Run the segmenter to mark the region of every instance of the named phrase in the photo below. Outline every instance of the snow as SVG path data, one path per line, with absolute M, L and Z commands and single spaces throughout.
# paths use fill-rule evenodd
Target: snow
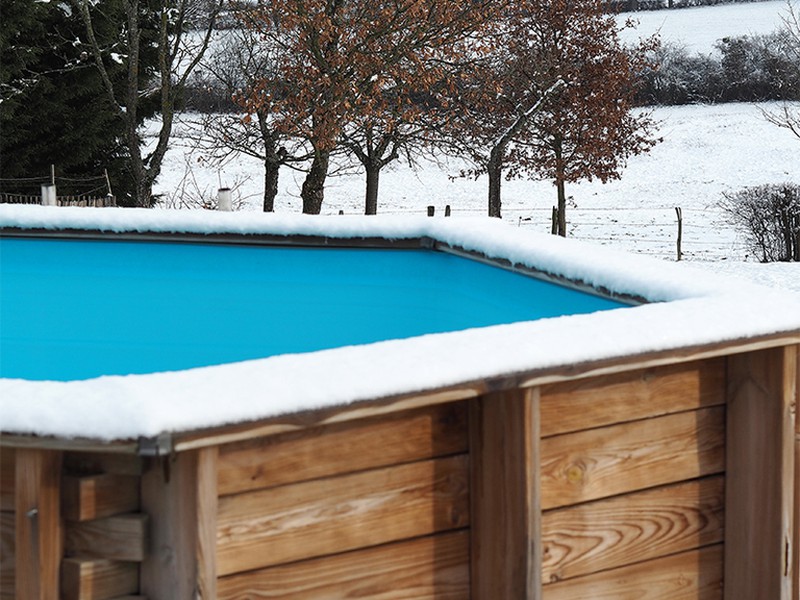
M 0 226 L 53 229 L 79 228 L 118 232 L 262 233 L 280 235 L 294 233 L 342 238 L 382 236 L 393 239 L 427 236 L 436 240 L 623 293 L 636 293 L 658 302 L 616 310 L 418 337 L 169 373 L 107 377 L 75 382 L 36 382 L 0 378 L 0 420 L 3 432 L 96 438 L 101 440 L 126 439 L 263 418 L 286 413 L 450 386 L 486 378 L 572 365 L 583 362 L 788 332 L 800 337 L 800 296 L 759 287 L 743 281 L 728 280 L 687 267 L 550 236 L 540 235 L 487 218 L 353 217 L 320 217 L 196 211 L 66 208 L 0 205 Z
M 800 141 L 788 131 L 767 123 L 761 110 L 776 110 L 778 105 L 770 102 L 759 105 L 737 103 L 656 108 L 653 113 L 663 140 L 649 154 L 631 158 L 620 180 L 603 184 L 597 181 L 566 186 L 571 202 L 567 210 L 569 237 L 674 261 L 676 254 L 677 222 L 675 207 L 683 208 L 683 257 L 690 261 L 747 260 L 747 252 L 740 234 L 726 221 L 718 205 L 724 194 L 749 186 L 788 181 L 800 182 L 796 158 L 800 147 Z M 455 160 L 442 163 L 423 160 L 416 171 L 399 162 L 382 172 L 378 210 L 381 214 L 425 215 L 427 205 L 434 205 L 438 215 L 450 204 L 453 216 L 486 215 L 487 178 L 471 179 L 453 178 L 465 164 Z M 197 183 L 196 195 L 213 202 L 220 184 L 233 188 L 234 199 L 245 200 L 244 210 L 260 211 L 264 168 L 256 159 L 240 156 L 220 168 L 212 167 L 180 142 L 170 149 L 156 191 L 176 200 L 188 172 Z M 543 234 L 550 231 L 551 210 L 555 200 L 555 188 L 549 181 L 502 181 L 503 219 L 516 226 Z M 328 178 L 322 212 L 356 214 L 363 213 L 365 180 L 362 172 Z M 279 214 L 301 213 L 300 189 L 303 175 L 284 168 L 275 210 Z
M 641 37 L 648 37 L 658 32 L 662 43 L 673 43 L 684 46 L 690 51 L 707 54 L 715 51 L 714 44 L 724 37 L 733 36 L 769 34 L 782 26 L 782 20 L 787 14 L 787 0 L 772 0 L 761 2 L 749 2 L 668 10 L 648 11 L 621 14 L 617 20 L 622 22 L 629 18 L 637 22 L 635 29 L 623 31 L 622 40 L 628 42 L 634 42 Z M 797 7 L 797 0 L 792 0 L 793 4 Z

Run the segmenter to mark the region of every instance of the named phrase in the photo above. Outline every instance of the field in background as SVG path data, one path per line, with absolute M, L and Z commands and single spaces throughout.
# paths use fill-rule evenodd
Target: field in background
M 648 155 L 632 159 L 621 180 L 607 184 L 588 182 L 566 188 L 572 199 L 568 213 L 569 233 L 572 237 L 666 259 L 676 258 L 677 220 L 675 206 L 683 209 L 683 258 L 696 261 L 745 260 L 749 258 L 738 233 L 727 224 L 718 207 L 722 194 L 747 186 L 788 181 L 800 183 L 800 140 L 766 122 L 762 113 L 775 105 L 729 104 L 725 105 L 658 108 L 653 111 L 664 141 Z M 454 217 L 483 215 L 486 211 L 487 180 L 454 179 L 462 165 L 456 161 L 440 164 L 424 160 L 417 170 L 397 163 L 382 174 L 378 213 L 425 214 L 427 205 L 434 205 L 439 216 L 449 204 Z M 779 26 L 787 5 L 783 0 L 663 11 L 628 14 L 640 22 L 638 30 L 644 36 L 660 30 L 663 40 L 682 42 L 697 52 L 712 52 L 713 42 L 725 36 L 769 32 Z M 260 210 L 263 168 L 257 160 L 239 155 L 222 167 L 209 165 L 178 132 L 156 188 L 172 206 L 201 199 L 212 204 L 219 186 L 231 186 L 242 210 Z M 555 190 L 549 182 L 517 180 L 503 183 L 504 219 L 515 225 L 548 233 Z M 323 213 L 363 213 L 364 175 L 353 172 L 328 179 Z M 283 169 L 275 211 L 300 213 L 299 193 L 303 174 Z
M 568 212 L 569 232 L 571 237 L 672 260 L 676 254 L 677 222 L 675 207 L 683 209 L 683 258 L 691 260 L 747 259 L 739 234 L 726 223 L 718 207 L 722 194 L 747 186 L 788 181 L 800 182 L 800 140 L 765 121 L 761 111 L 775 105 L 728 104 L 724 105 L 657 108 L 654 112 L 664 141 L 648 155 L 633 158 L 620 180 L 603 185 L 597 181 L 568 186 L 567 193 L 572 199 Z M 386 171 L 381 180 L 379 213 L 425 214 L 427 205 L 434 205 L 440 215 L 448 204 L 454 217 L 483 215 L 486 211 L 486 179 L 453 179 L 461 165 L 456 162 L 437 164 L 426 160 L 416 171 L 400 164 Z M 213 200 L 219 185 L 234 187 L 246 210 L 260 210 L 263 170 L 258 160 L 240 156 L 220 169 L 205 166 L 197 153 L 177 142 L 169 153 L 157 191 L 172 197 L 181 192 Z M 556 191 L 550 182 L 517 180 L 503 183 L 504 219 L 516 225 L 548 233 Z M 360 172 L 330 178 L 326 190 L 324 214 L 363 213 L 364 180 Z M 276 212 L 300 213 L 301 207 L 299 192 L 303 174 L 283 169 Z
M 662 41 L 683 45 L 692 52 L 708 53 L 713 51 L 715 42 L 725 36 L 764 34 L 770 33 L 781 26 L 783 16 L 787 14 L 787 0 L 772 0 L 763 2 L 751 2 L 668 10 L 648 11 L 633 13 L 622 13 L 620 20 L 630 18 L 639 23 L 635 29 L 623 32 L 623 40 L 632 41 L 638 36 L 645 37 L 658 32 Z

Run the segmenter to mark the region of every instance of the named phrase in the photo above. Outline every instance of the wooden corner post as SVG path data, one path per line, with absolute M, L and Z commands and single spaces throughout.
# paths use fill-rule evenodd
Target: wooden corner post
M 142 510 L 148 514 L 151 527 L 150 538 L 151 546 L 141 568 L 141 593 L 149 600 L 171 600 L 179 598 L 194 600 L 213 600 L 216 596 L 216 578 L 217 464 L 218 451 L 215 446 L 151 459 L 142 479 Z
M 725 564 L 724 600 L 742 600 L 768 597 L 772 600 L 791 600 L 793 583 L 794 523 L 795 461 L 795 411 L 798 361 L 796 345 L 731 356 L 728 362 L 728 387 L 726 453 Z
M 535 388 L 488 394 L 471 401 L 469 417 L 471 476 L 471 582 L 472 600 L 538 600 L 541 596 L 541 534 L 539 437 L 539 389 Z
M 21 448 L 16 450 L 15 479 L 15 562 L 16 566 L 15 599 L 20 600 L 56 600 L 60 597 L 59 586 L 59 574 L 63 552 L 63 525 L 61 517 L 60 483 L 61 477 L 62 453 L 55 451 Z

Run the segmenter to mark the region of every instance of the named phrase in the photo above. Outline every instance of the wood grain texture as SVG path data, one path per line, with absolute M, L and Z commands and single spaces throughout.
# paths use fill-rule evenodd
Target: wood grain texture
M 543 386 L 541 393 L 541 431 L 543 437 L 702 408 L 725 404 L 725 362 L 723 358 L 709 360 L 652 368 L 588 379 L 581 379 Z
M 217 567 L 219 576 L 330 554 L 338 553 L 467 526 L 469 522 L 469 503 L 467 478 L 468 460 L 465 454 L 285 486 L 220 498 L 217 537 Z
M 112 474 L 100 474 L 83 476 L 64 476 L 63 481 L 63 488 L 62 511 L 65 519 L 76 521 L 84 521 L 137 511 L 140 506 L 140 477 Z
M 173 440 L 173 449 L 177 452 L 213 445 L 219 446 L 245 440 L 304 430 L 329 425 L 356 421 L 403 412 L 428 406 L 451 403 L 476 397 L 487 390 L 484 384 L 470 384 L 388 398 L 359 402 L 344 406 L 311 410 L 277 416 L 259 422 L 231 425 L 199 431 L 176 434 Z
M 793 576 L 791 555 L 794 536 L 794 452 L 797 367 L 797 347 L 793 346 L 729 357 L 728 437 L 727 454 L 725 583 L 727 600 L 751 598 L 768 598 L 776 600 L 792 599 Z
M 60 511 L 60 487 L 62 456 L 58 451 L 18 449 L 16 453 L 15 478 L 15 561 L 15 592 L 17 600 L 59 600 L 59 569 L 63 553 L 62 526 Z
M 138 592 L 139 584 L 138 564 L 99 559 L 65 558 L 62 565 L 61 576 L 62 600 L 107 600 Z
M 723 553 L 722 544 L 669 556 L 591 575 L 544 586 L 542 600 L 723 600 Z
M 795 525 L 794 530 L 792 553 L 793 578 L 792 576 L 793 592 L 792 596 L 793 600 L 800 600 L 800 411 L 798 407 L 800 403 L 800 346 L 795 346 L 796 357 L 794 390 L 795 422 L 795 439 L 794 443 L 795 449 L 794 478 L 794 499 L 793 516 Z
M 0 512 L 0 598 L 14 598 L 15 567 L 15 516 L 13 512 L 5 512 Z
M 64 465 L 65 471 L 72 475 L 87 475 L 108 474 L 140 476 L 143 468 L 143 460 L 140 456 L 133 454 L 87 452 L 64 452 Z
M 541 441 L 542 510 L 564 506 L 722 472 L 725 468 L 725 407 L 713 407 L 699 410 L 546 438 Z
M 16 457 L 14 448 L 0 447 L 0 511 L 13 511 L 15 503 L 15 465 Z
M 493 393 L 470 402 L 470 477 L 472 599 L 477 600 L 496 600 L 539 597 L 541 585 L 541 511 L 539 505 L 539 440 L 538 389 Z
M 67 522 L 65 526 L 65 552 L 67 556 L 79 556 L 85 558 L 105 558 L 114 560 L 140 562 L 144 559 L 148 545 L 148 516 L 140 513 L 134 513 L 89 521 L 79 522 Z
M 724 479 L 721 475 L 698 480 L 545 512 L 542 518 L 543 580 L 549 583 L 620 567 L 724 541 Z
M 218 584 L 219 600 L 256 600 L 261 599 L 304 600 L 353 600 L 367 598 L 375 600 L 462 600 L 469 597 L 469 534 L 465 531 L 457 531 L 350 552 L 221 578 Z
M 141 593 L 150 600 L 173 600 L 179 598 L 189 598 L 193 600 L 214 600 L 216 593 L 216 573 L 213 562 L 207 558 L 214 555 L 213 543 L 216 530 L 216 468 L 217 448 L 210 447 L 149 460 L 142 477 L 142 510 L 150 517 L 151 548 L 141 565 Z
M 220 496 L 324 477 L 466 452 L 466 407 L 464 403 L 450 403 L 352 423 L 337 424 L 291 433 L 225 445 L 220 448 L 218 482 Z

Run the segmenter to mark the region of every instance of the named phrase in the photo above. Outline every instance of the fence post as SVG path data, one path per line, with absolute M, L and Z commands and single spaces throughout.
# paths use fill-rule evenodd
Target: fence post
M 228 212 L 232 211 L 232 193 L 230 188 L 220 188 L 218 191 L 218 210 Z
M 42 184 L 41 187 L 41 202 L 43 206 L 57 206 L 57 199 L 56 188 L 55 184 Z
M 427 216 L 429 217 L 433 217 L 435 214 L 435 207 L 431 205 L 430 204 L 427 208 Z
M 682 257 L 682 211 L 680 207 L 674 207 L 677 215 L 678 223 L 677 250 L 677 261 L 681 261 Z
M 451 207 L 450 205 L 446 205 L 445 208 L 445 217 L 450 217 L 451 215 Z
M 558 231 L 558 209 L 554 206 L 552 209 L 551 235 L 557 235 Z

